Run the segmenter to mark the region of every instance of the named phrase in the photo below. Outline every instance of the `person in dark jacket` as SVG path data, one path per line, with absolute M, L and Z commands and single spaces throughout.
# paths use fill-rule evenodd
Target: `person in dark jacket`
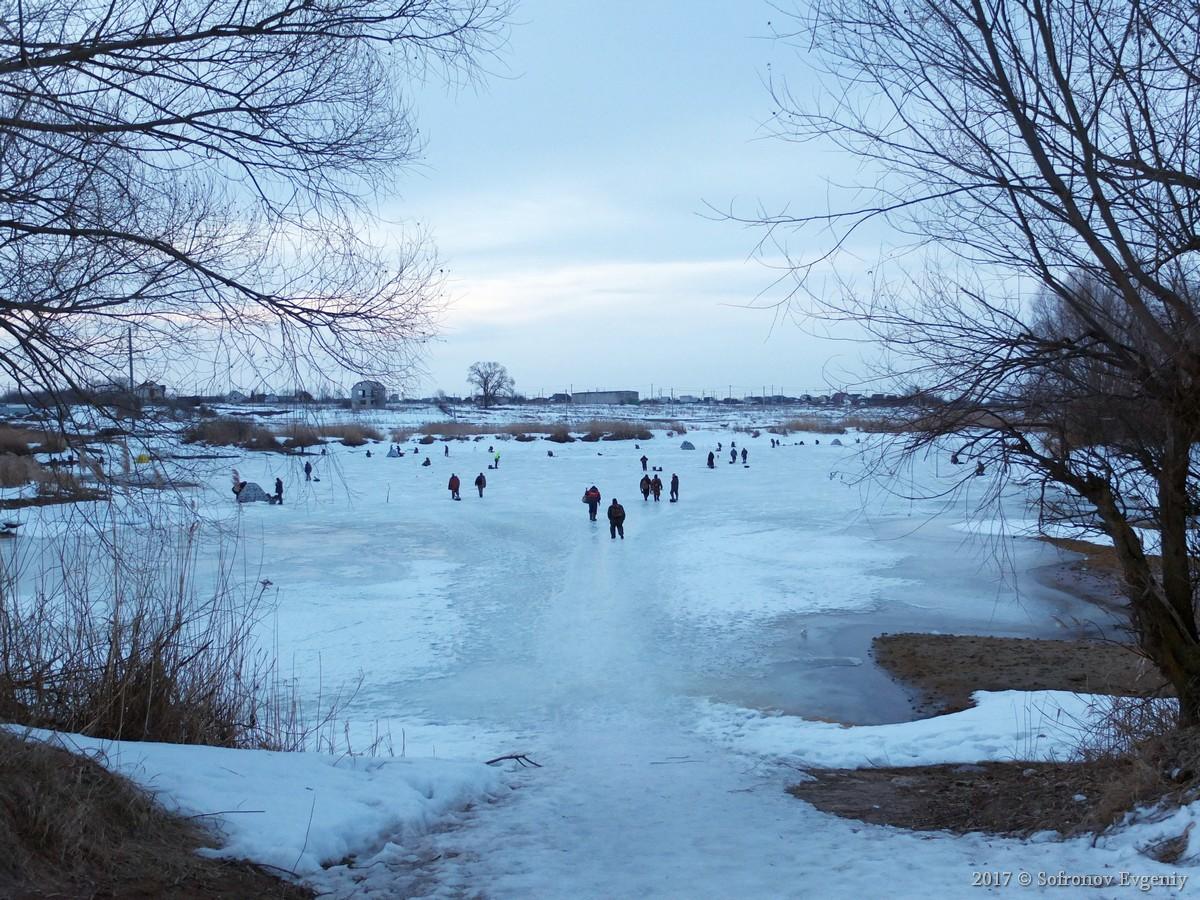
M 596 521 L 597 517 L 598 507 L 601 501 L 601 494 L 596 486 L 593 485 L 584 492 L 582 499 L 588 506 L 590 521 Z
M 610 525 L 610 538 L 615 539 L 619 533 L 623 541 L 624 538 L 623 525 L 625 518 L 625 510 L 614 497 L 607 513 L 608 518 Z
M 648 471 L 647 470 L 648 457 L 643 454 L 640 460 L 643 471 L 644 472 Z
M 312 468 L 311 462 L 307 461 L 304 466 L 305 480 L 310 482 L 313 469 Z
M 661 494 L 663 487 L 662 479 L 656 474 L 651 482 L 651 490 L 656 503 L 660 501 Z
M 271 501 L 273 504 L 282 505 L 283 501 L 283 482 L 278 476 L 275 480 L 275 494 Z
M 479 497 L 482 498 L 484 493 L 484 489 L 486 486 L 486 479 L 483 473 L 480 472 L 474 483 L 478 491 Z
M 737 459 L 737 453 L 736 449 L 731 448 L 730 455 L 731 453 L 730 464 L 736 463 Z
M 707 458 L 707 466 L 711 469 L 715 468 L 715 457 L 714 452 L 710 451 Z
M 670 502 L 678 502 L 679 480 L 677 474 L 673 473 L 670 482 Z
M 451 493 L 451 498 L 454 500 L 460 500 L 461 498 L 459 494 L 460 486 L 460 480 L 457 475 L 452 473 L 448 483 L 448 488 Z
M 744 447 L 741 451 L 741 459 L 743 464 L 747 464 L 748 454 L 748 450 Z
M 648 475 L 643 475 L 643 477 L 639 483 L 639 489 L 643 495 L 644 501 L 648 501 L 652 487 L 652 483 Z

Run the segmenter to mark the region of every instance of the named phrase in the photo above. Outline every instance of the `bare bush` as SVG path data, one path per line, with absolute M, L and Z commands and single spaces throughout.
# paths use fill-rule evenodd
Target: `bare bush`
M 338 701 L 309 719 L 292 686 L 279 676 L 275 660 L 256 643 L 253 630 L 267 611 L 266 584 L 245 584 L 234 580 L 232 563 L 226 555 L 211 586 L 201 589 L 195 576 L 200 524 L 181 525 L 167 520 L 117 528 L 105 539 L 88 527 L 51 547 L 36 573 L 22 573 L 19 565 L 6 565 L 0 576 L 0 720 L 112 739 L 140 740 L 293 750 L 311 746 L 330 725 Z
M 0 427 L 0 453 L 26 455 L 30 452 L 31 433 L 24 429 L 19 429 L 5 425 Z
M 285 438 L 284 446 L 290 449 L 309 447 L 321 443 L 321 433 L 313 426 L 300 423 L 293 423 L 282 429 L 281 436 Z
M 383 441 L 383 434 L 374 426 L 357 424 L 332 424 L 320 426 L 321 436 L 338 438 L 344 446 L 355 447 L 364 445 L 369 441 Z
M 413 432 L 411 429 L 399 427 L 393 427 L 390 433 L 390 438 L 393 443 L 404 443 L 412 436 Z
M 553 427 L 547 436 L 546 439 L 556 443 L 566 443 L 573 442 L 574 438 L 571 434 L 569 428 L 565 425 L 558 425 Z
M 219 418 L 202 420 L 190 426 L 182 435 L 185 443 L 202 443 L 217 446 L 237 446 L 249 449 L 278 449 L 278 443 L 273 432 L 251 421 L 232 417 Z
M 27 456 L 18 456 L 7 452 L 0 456 L 0 487 L 10 488 L 18 487 L 31 482 L 38 481 L 46 474 L 46 470 L 34 460 Z

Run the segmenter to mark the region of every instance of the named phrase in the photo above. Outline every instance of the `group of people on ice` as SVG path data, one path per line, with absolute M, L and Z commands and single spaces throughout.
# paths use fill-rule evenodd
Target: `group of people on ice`
M 610 529 L 610 538 L 615 539 L 619 535 L 623 541 L 624 537 L 623 525 L 626 515 L 623 507 L 615 497 L 608 508 L 607 513 Z M 598 509 L 602 498 L 599 490 L 596 485 L 591 485 L 584 493 L 582 499 L 588 506 L 590 521 L 596 521 Z
M 459 492 L 461 485 L 459 477 L 454 473 L 452 473 L 449 480 L 448 485 L 452 500 L 462 500 Z M 474 482 L 480 498 L 484 497 L 484 490 L 487 484 L 486 478 L 482 472 L 480 472 Z
M 731 443 L 730 452 L 730 464 L 735 464 L 738 460 L 738 452 L 736 447 L 736 443 Z M 709 451 L 707 459 L 707 467 L 711 469 L 715 468 L 715 463 L 716 457 L 714 451 Z M 740 451 L 742 465 L 748 465 L 748 449 L 744 447 Z M 716 453 L 722 451 L 722 446 L 719 442 Z
M 639 484 L 639 488 L 646 502 L 652 494 L 655 502 L 659 502 L 664 484 L 657 473 L 651 478 L 648 474 L 644 474 Z M 679 480 L 677 474 L 672 474 L 670 482 L 670 502 L 678 502 Z

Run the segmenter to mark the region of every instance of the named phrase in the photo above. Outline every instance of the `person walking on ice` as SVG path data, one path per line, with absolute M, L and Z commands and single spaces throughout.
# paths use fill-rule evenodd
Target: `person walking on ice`
M 679 480 L 677 474 L 673 473 L 670 482 L 670 502 L 678 502 Z
M 615 497 L 607 511 L 608 518 L 610 525 L 610 538 L 615 539 L 619 533 L 621 538 L 624 539 L 623 525 L 625 518 L 625 510 L 618 502 Z
M 741 452 L 741 458 L 743 465 L 747 464 L 748 451 L 744 446 Z
M 715 468 L 715 457 L 714 452 L 710 451 L 707 458 L 707 467 L 711 469 Z
M 660 501 L 663 484 L 661 478 L 656 474 L 651 482 L 651 489 L 656 503 Z
M 644 473 L 647 471 L 648 458 L 644 453 L 640 459 L 641 465 Z
M 478 491 L 479 497 L 482 498 L 484 493 L 484 489 L 486 486 L 486 479 L 483 473 L 481 471 L 476 478 L 474 483 Z
M 643 475 L 643 477 L 639 483 L 639 489 L 643 495 L 644 501 L 648 501 L 652 487 L 652 483 L 648 475 Z
M 313 469 L 310 461 L 306 461 L 304 467 L 305 481 L 311 481 L 311 477 Z
M 737 453 L 736 449 L 731 448 L 730 455 L 731 453 L 730 463 L 732 464 L 736 463 L 737 459 Z
M 452 500 L 460 500 L 461 498 L 459 494 L 460 486 L 460 480 L 457 475 L 452 473 L 448 483 L 448 488 L 451 493 Z
M 283 501 L 283 491 L 284 491 L 282 479 L 278 477 L 275 480 L 275 493 L 269 502 L 274 505 L 282 505 Z
M 601 494 L 596 486 L 593 485 L 584 492 L 582 499 L 588 506 L 589 514 L 589 520 L 595 522 L 597 518 L 598 507 L 601 501 Z

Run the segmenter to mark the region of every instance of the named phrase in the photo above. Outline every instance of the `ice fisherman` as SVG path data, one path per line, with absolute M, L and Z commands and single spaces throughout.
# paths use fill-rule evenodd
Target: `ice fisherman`
M 648 475 L 644 474 L 639 483 L 639 489 L 643 495 L 644 501 L 648 501 L 650 493 L 652 489 L 652 483 Z
M 444 448 L 444 456 L 447 457 L 449 456 L 449 445 L 445 443 Z
M 274 496 L 270 502 L 276 505 L 282 505 L 283 501 L 284 486 L 281 478 L 277 477 L 274 484 L 275 490 Z
M 313 469 L 310 461 L 306 461 L 304 466 L 305 480 L 310 482 Z
M 480 472 L 474 482 L 475 485 L 478 491 L 479 497 L 482 498 L 484 493 L 484 489 L 486 486 L 486 479 L 483 473 Z
M 730 463 L 736 463 L 737 459 L 737 453 L 736 449 L 731 448 L 731 454 Z
M 644 473 L 647 469 L 648 458 L 644 453 L 640 459 L 641 465 Z
M 656 473 L 651 482 L 651 489 L 656 503 L 660 501 L 663 485 L 661 478 Z
M 614 498 L 607 512 L 610 528 L 610 537 L 614 540 L 619 532 L 622 540 L 624 539 L 623 524 L 625 520 L 625 510 L 618 502 L 616 498 Z
M 596 486 L 592 484 L 584 493 L 582 499 L 588 506 L 590 521 L 596 521 L 597 517 L 598 507 L 601 501 L 601 494 Z
M 459 494 L 460 484 L 460 480 L 456 474 L 452 473 L 449 479 L 448 486 L 452 500 L 460 500 L 461 498 Z
M 743 464 L 747 464 L 748 452 L 747 448 L 743 447 L 741 451 L 741 459 Z
M 707 458 L 707 467 L 711 469 L 715 468 L 715 457 L 714 452 L 710 451 Z
M 670 482 L 670 502 L 678 502 L 679 484 L 679 479 L 677 474 L 673 473 Z

